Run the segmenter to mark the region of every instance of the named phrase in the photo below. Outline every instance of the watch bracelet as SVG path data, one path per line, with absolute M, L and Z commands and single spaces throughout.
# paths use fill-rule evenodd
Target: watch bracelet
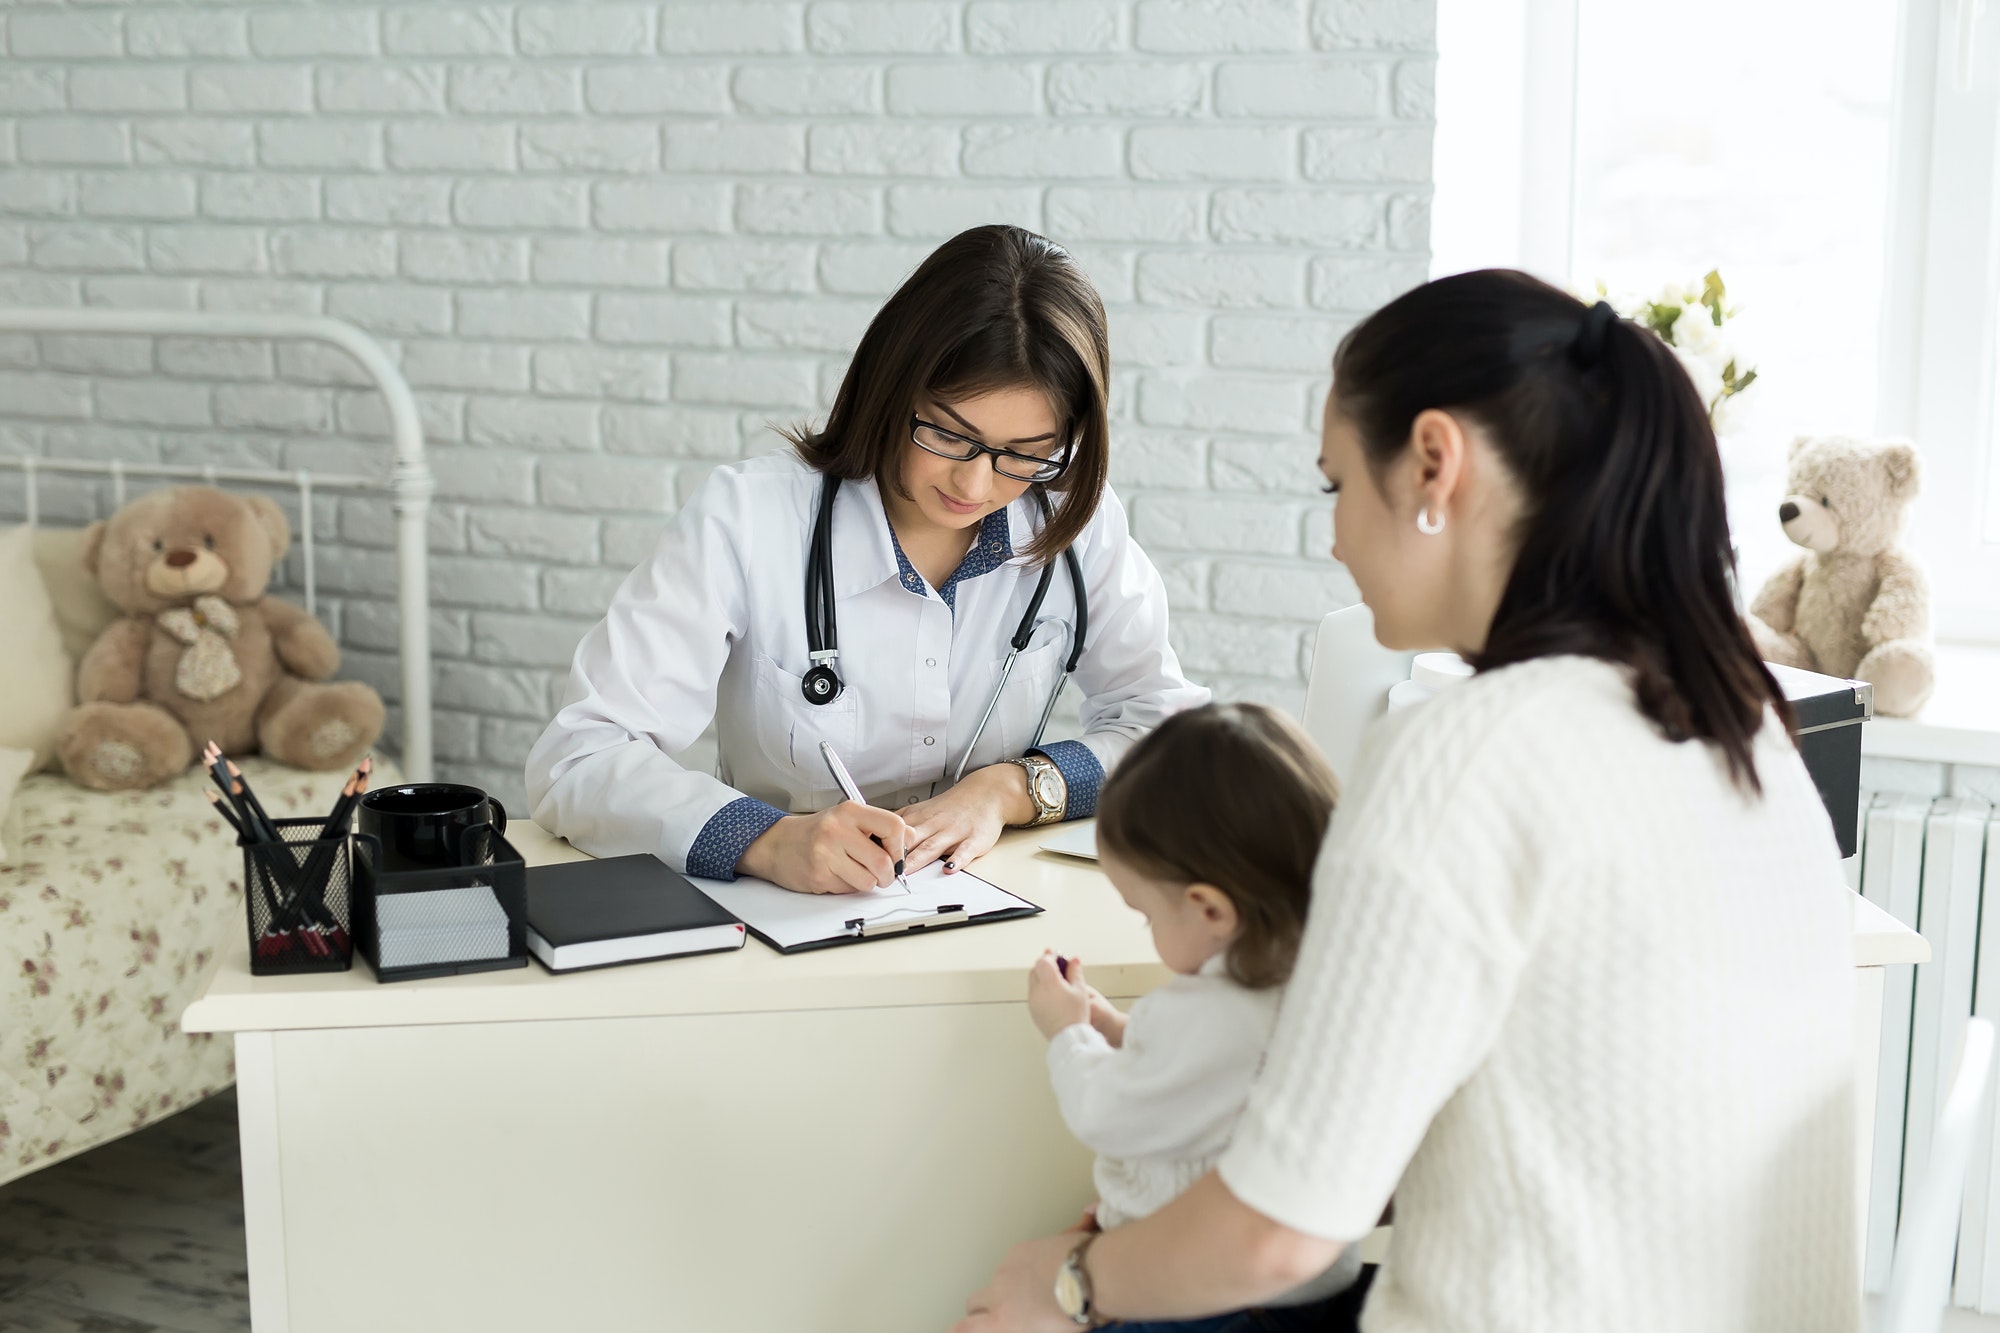
M 1098 1312 L 1094 1284 L 1084 1262 L 1088 1251 L 1102 1235 L 1103 1231 L 1091 1231 L 1073 1248 L 1065 1261 L 1066 1266 L 1074 1269 L 1083 1300 L 1083 1323 L 1079 1326 L 1094 1329 L 1104 1327 L 1108 1321 Z
M 1020 827 L 1036 827 L 1060 821 L 1066 816 L 1068 792 L 1066 777 L 1057 764 L 1045 754 L 1032 752 L 1019 758 L 1007 761 L 1023 769 L 1031 802 L 1035 808 L 1035 817 Z M 1035 760 L 1046 766 L 1062 780 L 1064 798 L 1061 804 L 1045 810 L 1037 791 L 1038 774 Z

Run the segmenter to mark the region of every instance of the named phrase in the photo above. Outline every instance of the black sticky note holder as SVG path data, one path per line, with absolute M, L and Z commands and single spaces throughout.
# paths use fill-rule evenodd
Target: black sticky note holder
M 381 860 L 380 841 L 367 834 L 355 835 L 360 859 L 372 868 L 354 905 L 354 931 L 358 948 L 382 983 L 501 970 L 528 966 L 530 956 L 526 946 L 525 865 L 521 854 L 498 833 L 490 833 L 494 859 L 489 863 L 411 871 L 374 871 Z M 384 967 L 380 961 L 380 934 L 377 904 L 383 896 L 413 892 L 472 888 L 488 885 L 508 918 L 507 956 L 463 961 Z

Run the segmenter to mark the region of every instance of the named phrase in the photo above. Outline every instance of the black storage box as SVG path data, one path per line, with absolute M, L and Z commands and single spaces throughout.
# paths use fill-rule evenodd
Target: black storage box
M 1862 725 L 1872 717 L 1872 685 L 1863 683 L 1767 663 L 1794 712 L 1799 750 L 1831 819 L 1842 858 L 1853 856 L 1858 849 L 1858 815 Z
M 354 902 L 354 937 L 360 953 L 366 958 L 381 983 L 526 967 L 530 961 L 526 944 L 525 868 L 522 856 L 505 838 L 494 832 L 492 836 L 493 861 L 427 870 L 389 871 L 376 869 L 382 858 L 381 844 L 372 835 L 358 834 L 353 840 L 368 871 Z M 506 954 L 464 960 L 393 966 L 383 964 L 380 900 L 391 895 L 480 888 L 489 888 L 507 918 Z

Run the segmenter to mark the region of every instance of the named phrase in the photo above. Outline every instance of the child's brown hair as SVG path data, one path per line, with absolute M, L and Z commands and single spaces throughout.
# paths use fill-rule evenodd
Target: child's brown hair
M 1209 883 L 1229 895 L 1242 924 L 1225 958 L 1230 977 L 1248 988 L 1270 987 L 1288 980 L 1298 951 L 1310 898 L 1312 873 L 1339 791 L 1338 779 L 1300 727 L 1268 706 L 1240 703 L 1204 706 L 1173 716 L 1133 747 L 1106 783 L 1097 810 L 1097 837 L 1101 848 L 1150 878 L 1176 884 Z

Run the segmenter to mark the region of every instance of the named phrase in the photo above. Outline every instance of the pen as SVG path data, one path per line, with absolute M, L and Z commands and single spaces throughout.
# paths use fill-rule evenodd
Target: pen
M 866 801 L 844 764 L 828 741 L 821 741 L 820 747 L 821 752 L 831 772 L 847 799 L 858 804 L 867 805 Z M 907 892 L 908 886 L 904 879 L 905 859 L 899 855 L 894 865 L 894 874 Z M 871 840 L 886 849 L 880 838 L 871 836 Z
M 1068 975 L 1068 968 L 1069 960 L 1062 956 L 1058 955 L 1055 960 L 1060 976 L 1067 981 Z

